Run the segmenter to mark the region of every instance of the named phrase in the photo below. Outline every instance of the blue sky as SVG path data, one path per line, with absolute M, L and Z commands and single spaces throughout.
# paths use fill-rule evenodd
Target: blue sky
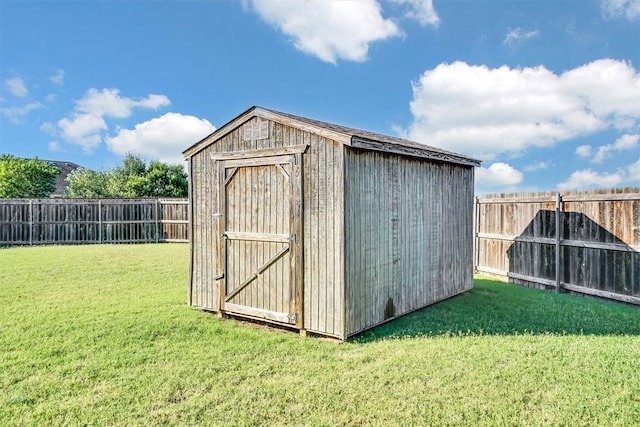
M 182 151 L 254 104 L 303 116 L 413 140 L 481 158 L 483 165 L 477 172 L 477 192 L 549 190 L 640 185 L 640 0 L 531 1 L 319 0 L 171 1 L 28 1 L 0 0 L 0 153 L 69 161 L 100 171 L 115 166 L 127 151 L 172 163 L 182 162 Z

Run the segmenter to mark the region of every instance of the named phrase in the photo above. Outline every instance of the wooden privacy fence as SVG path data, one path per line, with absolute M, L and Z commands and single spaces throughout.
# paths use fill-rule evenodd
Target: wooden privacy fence
M 188 242 L 188 199 L 167 199 L 143 198 L 141 199 L 0 199 L 0 245 L 73 244 L 94 243 Z
M 559 193 L 495 194 L 476 197 L 475 206 L 475 257 L 476 271 L 506 278 L 511 282 L 530 287 L 547 288 L 570 291 L 633 303 L 640 304 L 640 188 L 581 191 Z

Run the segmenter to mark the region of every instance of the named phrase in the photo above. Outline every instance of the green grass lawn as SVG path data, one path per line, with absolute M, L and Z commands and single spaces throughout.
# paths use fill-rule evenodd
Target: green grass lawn
M 640 423 L 640 309 L 626 305 L 526 289 L 480 278 L 472 291 L 382 326 L 342 344 L 325 339 L 311 338 L 218 318 L 187 306 L 187 244 L 71 246 L 0 249 L 0 425 L 477 425 L 631 425 Z

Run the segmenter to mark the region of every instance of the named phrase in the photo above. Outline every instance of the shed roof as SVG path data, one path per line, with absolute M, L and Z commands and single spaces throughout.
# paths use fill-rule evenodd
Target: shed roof
M 257 106 L 253 106 L 238 116 L 183 152 L 185 158 L 191 157 L 254 117 L 259 117 L 293 127 L 340 142 L 348 146 L 362 149 L 386 152 L 470 166 L 480 166 L 480 161 L 474 158 L 404 139 L 370 132 L 334 124 L 302 117 Z

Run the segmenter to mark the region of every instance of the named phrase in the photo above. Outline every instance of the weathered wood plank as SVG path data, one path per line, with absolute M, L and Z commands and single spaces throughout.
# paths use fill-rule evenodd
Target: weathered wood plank
M 333 237 L 333 262 L 334 268 L 332 280 L 333 280 L 334 310 L 336 314 L 334 320 L 333 336 L 346 337 L 346 298 L 345 279 L 345 249 L 346 245 L 345 238 L 345 212 L 344 199 L 346 183 L 344 173 L 344 147 L 336 143 L 333 144 L 334 162 L 333 166 L 334 174 L 334 183 L 333 190 L 334 194 Z M 330 258 L 327 262 L 332 262 Z
M 264 241 L 273 242 L 289 243 L 292 237 L 288 234 L 283 234 L 251 232 L 238 232 L 226 231 L 223 235 L 230 240 Z
M 236 161 L 253 159 L 258 158 L 280 156 L 285 156 L 295 154 L 304 153 L 308 148 L 308 144 L 299 144 L 290 146 L 271 148 L 265 148 L 232 152 L 219 152 L 211 153 L 210 157 L 213 160 L 234 160 Z M 239 163 L 240 166 L 251 165 L 251 163 L 244 164 Z M 287 161 L 285 157 L 282 161 Z
M 267 319 L 282 323 L 291 323 L 291 320 L 288 314 L 280 312 L 275 312 L 268 310 L 251 307 L 245 305 L 241 305 L 233 303 L 225 303 L 225 311 L 231 314 L 240 314 L 259 319 Z
M 194 288 L 194 255 L 195 247 L 194 249 L 193 237 L 189 241 L 189 255 L 188 278 L 188 287 L 187 302 L 189 306 L 193 305 L 194 300 L 193 296 Z M 194 223 L 193 218 L 194 204 L 187 203 L 189 215 L 188 218 L 192 220 L 187 223 L 189 231 L 187 235 L 194 236 Z M 194 197 L 194 191 L 192 179 L 188 179 L 188 196 L 192 201 Z M 189 176 L 193 177 L 194 172 L 193 162 L 194 164 L 194 159 L 190 158 L 187 163 L 188 172 Z
M 309 270 L 310 300 L 309 310 L 310 318 L 310 326 L 306 329 L 317 331 L 321 330 L 320 325 L 320 294 L 319 270 L 321 266 L 320 250 L 319 249 L 320 241 L 323 236 L 319 236 L 319 206 L 321 202 L 320 197 L 319 171 L 322 166 L 319 159 L 320 142 L 314 134 L 311 138 L 311 145 L 309 151 L 310 178 L 309 185 L 306 190 L 310 207 L 310 215 L 309 220 L 310 224 L 309 237 L 310 242 L 309 253 L 309 262 L 305 264 Z
M 292 256 L 294 263 L 292 270 L 294 274 L 292 281 L 294 284 L 294 299 L 295 303 L 294 312 L 297 316 L 296 321 L 296 325 L 301 331 L 304 327 L 304 311 L 303 307 L 304 301 L 304 292 L 303 249 L 304 242 L 303 225 L 303 215 L 302 202 L 303 200 L 302 185 L 303 155 L 300 153 L 295 156 L 295 161 L 292 167 L 291 173 L 293 189 L 292 190 L 293 194 L 291 228 L 295 232 L 293 241 L 294 249 Z
M 567 283 L 562 283 L 563 289 L 580 293 L 599 297 L 633 304 L 640 305 L 640 297 L 634 296 L 626 295 L 619 293 L 604 291 Z

